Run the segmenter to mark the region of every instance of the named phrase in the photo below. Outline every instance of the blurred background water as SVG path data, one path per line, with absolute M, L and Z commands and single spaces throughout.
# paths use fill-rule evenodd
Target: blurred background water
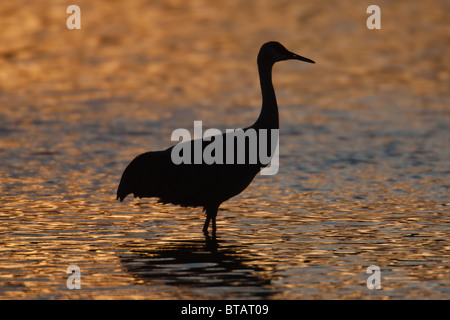
M 448 299 L 450 292 L 449 144 L 450 140 L 450 1 L 376 1 L 381 9 L 381 30 L 366 29 L 368 1 L 197 1 L 80 1 L 82 30 L 67 30 L 66 1 L 1 2 L 0 9 L 0 299 L 179 299 Z M 218 219 L 218 241 L 206 241 L 201 232 L 204 217 L 201 210 L 159 205 L 152 199 L 115 201 L 115 192 L 123 170 L 136 154 L 171 146 L 170 135 L 175 128 L 193 129 L 193 120 L 202 120 L 204 128 L 239 128 L 253 123 L 260 110 L 260 92 L 255 58 L 262 42 L 278 40 L 290 50 L 317 61 L 313 66 L 289 60 L 274 67 L 274 83 L 280 108 L 280 170 L 276 176 L 258 176 L 245 192 L 222 205 Z M 73 263 L 81 268 L 81 290 L 68 290 L 66 268 Z M 381 290 L 368 290 L 366 268 L 372 264 L 381 267 Z

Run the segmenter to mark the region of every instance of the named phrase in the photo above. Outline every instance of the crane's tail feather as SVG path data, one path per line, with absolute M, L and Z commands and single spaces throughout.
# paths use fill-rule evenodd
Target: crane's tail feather
M 117 193 L 116 200 L 120 200 L 121 203 L 131 192 L 124 191 L 126 190 L 125 189 L 123 183 L 121 182 L 118 188 Z
M 162 164 L 167 164 L 167 157 L 170 161 L 170 153 L 162 151 L 158 151 L 156 152 L 148 152 L 137 156 L 125 169 L 121 178 L 117 191 L 117 195 L 116 199 L 122 202 L 128 195 L 133 193 L 135 197 L 143 197 L 154 196 L 157 185 L 158 177 L 162 174 L 164 170 L 161 170 Z

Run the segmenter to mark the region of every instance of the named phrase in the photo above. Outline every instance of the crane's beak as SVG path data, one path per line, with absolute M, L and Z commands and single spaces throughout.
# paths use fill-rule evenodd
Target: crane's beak
M 292 55 L 290 59 L 293 59 L 302 61 L 310 63 L 316 63 L 313 60 L 303 57 L 294 53 L 291 53 Z

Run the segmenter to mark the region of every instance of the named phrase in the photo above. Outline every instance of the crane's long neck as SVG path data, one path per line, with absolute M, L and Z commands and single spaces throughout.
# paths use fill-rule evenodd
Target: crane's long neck
M 279 125 L 278 108 L 274 88 L 272 82 L 272 71 L 273 63 L 269 63 L 262 61 L 258 61 L 258 69 L 259 73 L 262 96 L 262 108 L 259 116 L 253 127 L 259 129 L 279 129 Z

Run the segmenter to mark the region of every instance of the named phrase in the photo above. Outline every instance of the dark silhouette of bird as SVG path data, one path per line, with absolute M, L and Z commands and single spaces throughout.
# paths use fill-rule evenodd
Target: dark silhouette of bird
M 148 197 L 157 197 L 159 203 L 169 203 L 186 207 L 195 207 L 202 206 L 206 214 L 203 230 L 204 234 L 208 236 L 208 227 L 211 220 L 213 238 L 216 234 L 216 218 L 219 207 L 223 202 L 241 193 L 251 182 L 258 172 L 268 164 L 259 160 L 250 162 L 250 140 L 246 140 L 245 147 L 245 159 L 243 163 L 237 161 L 237 144 L 234 145 L 234 151 L 231 157 L 235 160 L 232 165 L 227 161 L 208 164 L 204 162 L 196 164 L 195 162 L 175 164 L 172 158 L 172 153 L 174 146 L 162 151 L 152 151 L 138 155 L 126 168 L 122 176 L 117 192 L 117 199 L 124 200 L 129 193 L 139 198 Z M 253 125 L 242 130 L 246 132 L 254 129 L 259 142 L 261 129 L 267 130 L 265 150 L 269 150 L 269 156 L 273 156 L 274 144 L 271 139 L 272 129 L 279 129 L 279 122 L 277 101 L 272 81 L 272 67 L 276 62 L 293 59 L 313 63 L 315 62 L 291 52 L 278 42 L 270 41 L 261 46 L 257 60 L 262 96 L 262 108 L 259 116 Z M 203 151 L 216 138 L 204 139 L 199 142 Z M 226 149 L 223 142 L 223 150 L 220 150 L 224 160 L 231 151 Z M 200 140 L 191 140 L 183 143 L 191 143 L 191 150 L 195 150 L 194 144 Z M 226 141 L 228 133 L 222 133 L 222 141 Z M 193 151 L 190 159 L 194 160 Z M 262 147 L 258 143 L 258 148 Z

